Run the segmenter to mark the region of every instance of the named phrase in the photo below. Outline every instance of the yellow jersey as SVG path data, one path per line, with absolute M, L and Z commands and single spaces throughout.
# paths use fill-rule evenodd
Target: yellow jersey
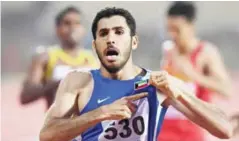
M 96 68 L 98 67 L 96 58 L 94 57 L 93 53 L 89 50 L 84 49 L 80 50 L 79 51 L 78 55 L 75 57 L 73 57 L 67 54 L 60 46 L 56 45 L 54 46 L 50 46 L 47 50 L 48 57 L 48 61 L 46 67 L 45 76 L 45 80 L 54 79 L 61 79 L 70 71 L 74 69 L 81 68 Z

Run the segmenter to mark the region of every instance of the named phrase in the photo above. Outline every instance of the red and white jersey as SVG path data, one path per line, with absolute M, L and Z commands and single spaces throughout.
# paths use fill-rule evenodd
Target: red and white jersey
M 182 80 L 188 85 L 188 87 L 192 89 L 197 96 L 199 98 L 205 101 L 209 101 L 210 99 L 209 95 L 209 90 L 201 86 L 192 80 L 191 80 L 186 76 L 178 71 L 177 70 L 174 66 L 174 63 L 172 58 L 171 49 L 172 51 L 175 47 L 175 46 L 174 42 L 170 41 L 165 41 L 163 44 L 163 56 L 165 56 L 164 59 L 165 59 L 161 66 L 162 69 L 167 71 L 169 74 Z M 199 70 L 197 67 L 197 59 L 204 47 L 205 47 L 204 42 L 200 42 L 197 47 L 193 50 L 190 56 L 190 61 L 195 69 L 199 71 Z M 167 118 L 172 119 L 170 118 L 176 119 L 180 118 L 185 119 L 185 116 L 172 107 L 169 107 L 165 117 L 167 120 Z M 200 71 L 199 73 L 201 73 Z

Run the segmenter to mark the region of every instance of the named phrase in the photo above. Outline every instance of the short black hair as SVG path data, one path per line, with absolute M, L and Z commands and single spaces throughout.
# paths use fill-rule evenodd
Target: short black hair
M 189 22 L 193 22 L 195 20 L 196 16 L 196 8 L 192 2 L 176 1 L 178 2 L 173 2 L 171 6 L 169 8 L 167 12 L 167 15 L 170 16 L 184 16 Z
M 128 26 L 130 29 L 130 35 L 133 36 L 136 34 L 136 23 L 134 18 L 129 11 L 126 10 L 122 8 L 110 7 L 108 7 L 104 9 L 97 13 L 94 19 L 92 24 L 92 28 L 91 28 L 92 30 L 93 38 L 96 39 L 96 35 L 97 27 L 98 23 L 101 19 L 106 17 L 109 18 L 113 16 L 118 15 L 124 17 L 126 20 L 126 22 Z
M 62 21 L 66 14 L 67 15 L 69 13 L 73 12 L 74 13 L 81 14 L 81 11 L 75 7 L 74 6 L 70 6 L 64 9 L 58 13 L 55 19 L 55 25 L 58 26 L 60 25 Z

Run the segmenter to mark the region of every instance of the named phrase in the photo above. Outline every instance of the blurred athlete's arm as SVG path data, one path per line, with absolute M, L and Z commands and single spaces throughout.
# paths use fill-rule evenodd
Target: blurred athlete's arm
M 213 46 L 212 44 L 208 44 L 206 48 L 205 49 L 206 51 L 207 61 L 206 67 L 207 67 L 210 74 L 209 75 L 211 76 L 205 76 L 199 73 L 193 73 L 195 74 L 194 77 L 195 81 L 196 81 L 201 85 L 205 87 L 215 91 L 224 96 L 230 96 L 232 93 L 232 86 L 230 80 L 229 75 L 227 71 L 224 63 L 219 51 L 218 51 L 217 47 Z
M 202 73 L 198 73 L 191 65 L 186 59 L 181 66 L 182 67 L 183 67 L 182 71 L 193 80 L 199 84 L 200 85 L 216 92 L 222 95 L 227 97 L 231 95 L 232 93 L 232 87 L 229 76 L 222 58 L 219 51 L 218 50 L 215 46 L 209 43 L 204 44 L 206 45 L 204 53 L 206 57 L 206 61 L 205 65 L 204 65 L 209 73 L 209 76 L 206 76 Z M 165 69 L 163 67 L 167 66 L 168 57 L 170 53 L 173 43 L 169 41 L 165 41 L 162 46 L 163 50 L 163 54 L 161 66 L 161 69 Z
M 151 79 L 151 83 L 155 86 L 161 91 L 169 97 L 162 103 L 166 106 L 172 105 L 175 108 L 181 112 L 191 120 L 202 127 L 209 131 L 212 134 L 217 137 L 222 138 L 230 138 L 232 135 L 232 126 L 229 120 L 225 114 L 222 111 L 211 104 L 205 102 L 195 97 L 193 93 L 184 83 L 184 82 L 174 77 L 169 75 L 165 72 L 154 72 L 156 73 L 152 73 Z
M 204 53 L 206 60 L 204 65 L 206 68 L 209 74 L 208 76 L 205 75 L 201 73 L 198 73 L 193 69 L 189 66 L 187 67 L 186 65 L 185 73 L 188 75 L 195 81 L 202 86 L 214 91 L 217 92 L 217 93 L 227 97 L 231 95 L 232 93 L 232 87 L 228 73 L 225 66 L 222 58 L 217 48 L 214 46 L 208 43 L 205 48 Z
M 34 56 L 28 72 L 27 77 L 23 84 L 23 88 L 21 92 L 20 98 L 20 102 L 23 104 L 26 104 L 30 102 L 34 101 L 38 99 L 44 95 L 49 93 L 53 91 L 57 88 L 59 82 L 52 81 L 48 82 L 45 84 L 43 84 L 44 70 L 47 63 L 48 57 L 47 53 L 45 52 L 44 52 Z
M 93 81 L 91 75 L 86 72 L 70 72 L 64 80 L 62 80 L 57 91 L 56 98 L 53 104 L 47 113 L 44 123 L 40 133 L 40 141 L 67 141 L 72 139 L 80 135 L 84 132 L 91 127 L 104 120 L 119 120 L 131 117 L 133 112 L 135 112 L 136 108 L 130 101 L 139 99 L 148 95 L 146 94 L 140 94 L 132 96 L 122 98 L 116 101 L 111 104 L 102 106 L 96 109 L 78 116 L 71 116 L 74 115 L 79 115 L 80 111 L 84 106 L 79 107 L 78 103 L 83 103 L 86 101 L 85 97 L 88 97 L 83 92 L 85 88 L 89 89 L 93 85 Z

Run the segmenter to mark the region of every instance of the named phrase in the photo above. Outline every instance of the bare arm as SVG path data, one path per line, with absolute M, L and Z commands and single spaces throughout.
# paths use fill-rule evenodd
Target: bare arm
M 204 128 L 212 134 L 217 137 L 225 139 L 226 138 L 230 138 L 232 135 L 232 126 L 229 120 L 225 114 L 219 109 L 215 106 L 211 104 L 205 102 L 195 97 L 191 90 L 190 90 L 185 86 L 181 80 L 175 78 L 170 76 L 172 87 L 175 87 L 173 88 L 178 90 L 174 91 L 179 93 L 179 94 L 177 99 L 172 98 L 170 102 L 171 105 L 183 113 L 190 119 L 197 124 Z
M 70 140 L 79 135 L 87 129 L 98 123 L 101 120 L 100 113 L 99 109 L 84 114 L 80 116 L 71 117 L 73 116 L 71 115 L 78 114 L 75 112 L 79 112 L 77 104 L 81 89 L 82 89 L 91 82 L 92 82 L 90 74 L 82 72 L 71 72 L 60 84 L 57 93 L 55 101 L 47 113 L 44 125 L 41 131 L 40 136 L 40 140 L 43 141 L 56 141 L 63 140 L 65 141 Z M 85 100 L 83 99 L 79 98 L 79 100 Z M 79 80 L 80 77 L 80 82 Z
M 89 128 L 95 125 L 101 121 L 102 121 L 103 117 L 98 116 L 102 113 L 100 110 L 101 109 L 97 109 L 81 115 L 82 116 L 78 116 L 71 118 L 61 115 L 61 117 L 58 117 L 60 116 L 56 114 L 55 115 L 54 110 L 58 108 L 54 105 L 53 105 L 49 111 L 47 115 L 47 119 L 45 120 L 45 124 L 40 133 L 40 141 L 60 141 L 58 140 L 66 141 L 70 140 L 80 135 Z
M 49 89 L 49 87 L 45 87 L 42 82 L 43 80 L 44 72 L 44 68 L 47 62 L 47 59 L 48 57 L 46 53 L 41 53 L 43 54 L 37 54 L 37 55 L 33 57 L 32 62 L 29 69 L 26 80 L 24 82 L 22 92 L 21 90 L 20 100 L 22 104 L 26 104 L 30 102 L 34 101 L 38 99 L 45 94 L 45 91 Z M 49 86 L 51 86 L 55 83 L 51 83 L 51 85 Z M 55 87 L 58 85 L 54 86 Z
M 162 104 L 165 106 L 171 105 L 175 108 L 181 112 L 187 117 L 197 124 L 204 128 L 214 135 L 220 138 L 230 138 L 232 135 L 232 126 L 229 120 L 222 111 L 217 108 L 216 107 L 197 98 L 195 96 L 192 90 L 187 87 L 184 83 L 184 82 L 174 77 L 167 74 L 167 72 L 161 71 L 158 72 L 152 72 L 151 74 L 150 83 L 160 90 L 162 92 L 167 96 L 165 102 L 164 100 Z
M 202 73 L 198 73 L 190 64 L 187 58 L 182 59 L 187 61 L 181 62 L 183 65 L 179 63 L 182 68 L 182 72 L 187 76 L 196 82 L 200 84 L 200 85 L 212 90 L 222 95 L 227 97 L 231 95 L 232 93 L 232 87 L 229 76 L 222 58 L 219 52 L 216 47 L 211 44 L 207 43 L 206 47 L 203 51 L 204 54 L 206 59 L 204 61 L 204 68 L 206 68 L 209 72 L 209 76 L 206 76 Z M 168 62 L 168 54 L 164 53 L 163 56 L 161 68 L 164 69 L 164 68 Z M 172 50 L 168 50 L 167 52 L 172 54 Z M 169 48 L 171 47 L 168 44 Z
M 86 100 L 82 97 L 84 93 L 81 93 L 82 88 L 88 87 L 91 82 L 93 81 L 90 75 L 82 72 L 72 72 L 61 82 L 57 92 L 57 95 L 54 103 L 51 107 L 47 113 L 44 125 L 40 133 L 40 141 L 60 141 L 58 140 L 66 141 L 70 140 L 80 135 L 84 132 L 91 127 L 104 120 L 119 120 L 131 117 L 133 112 L 135 112 L 136 108 L 130 101 L 139 99 L 148 96 L 144 93 L 122 98 L 116 101 L 111 104 L 102 106 L 96 109 L 83 114 L 79 116 L 72 117 L 72 115 L 76 115 L 79 111 L 80 113 L 78 103 L 82 103 Z
M 207 60 L 206 67 L 207 67 L 210 74 L 210 76 L 203 76 L 202 74 L 196 73 L 195 76 L 195 81 L 196 81 L 203 86 L 215 91 L 224 96 L 228 96 L 231 95 L 232 91 L 232 87 L 228 73 L 225 66 L 222 58 L 219 52 L 216 47 L 212 46 L 213 45 L 208 45 L 207 49 L 206 47 Z

